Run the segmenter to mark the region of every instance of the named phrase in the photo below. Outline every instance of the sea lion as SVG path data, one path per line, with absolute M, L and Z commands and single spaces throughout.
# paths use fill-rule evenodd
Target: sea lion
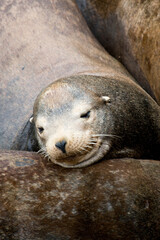
M 51 84 L 40 93 L 35 102 L 33 113 L 33 118 L 35 129 L 37 139 L 41 149 L 40 151 L 53 162 L 64 167 L 74 168 L 81 167 L 85 167 L 94 163 L 105 157 L 107 159 L 124 157 L 143 158 L 160 159 L 159 149 L 160 147 L 160 107 L 140 86 L 133 82 L 129 82 L 123 79 L 119 80 L 112 78 L 97 76 L 89 76 L 81 75 L 61 79 Z
M 132 82 L 133 78 L 131 76 L 120 63 L 110 56 L 98 42 L 91 33 L 74 0 L 52 0 L 40 1 L 34 0 L 30 1 L 22 0 L 12 1 L 2 1 L 0 5 L 0 30 L 1 34 L 0 43 L 0 51 L 1 55 L 0 62 L 0 80 L 1 84 L 0 89 L 0 107 L 1 111 L 0 118 L 1 127 L 0 134 L 0 148 L 5 149 L 27 149 L 26 145 L 28 133 L 30 127 L 28 121 L 32 113 L 32 108 L 36 97 L 44 87 L 60 78 L 64 78 L 73 75 L 93 75 L 106 76 L 107 78 L 122 79 Z M 29 148 L 35 148 L 36 144 L 32 141 Z M 21 143 L 19 146 L 19 134 L 20 135 Z
M 154 93 L 160 105 L 160 40 L 159 42 L 160 36 L 160 1 L 158 0 L 147 1 L 137 0 L 102 0 L 76 0 L 90 28 L 96 37 L 109 53 L 121 62 L 144 89 L 151 94 L 150 90 L 146 84 L 149 82 Z
M 50 162 L 46 161 L 34 152 L 8 151 L 0 151 L 0 234 L 0 239 L 11 240 L 42 240 L 46 239 L 65 240 L 102 240 L 106 239 L 115 240 L 136 240 L 134 239 L 156 240 L 160 239 L 160 193 L 159 189 L 160 183 L 160 162 L 151 160 L 120 159 L 104 161 L 86 168 L 78 169 L 67 169 L 54 165 Z

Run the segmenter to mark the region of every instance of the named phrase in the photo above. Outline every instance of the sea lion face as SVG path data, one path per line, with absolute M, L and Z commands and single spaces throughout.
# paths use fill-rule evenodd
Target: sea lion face
M 34 107 L 34 119 L 37 138 L 41 149 L 40 151 L 53 162 L 64 167 L 81 167 L 89 165 L 99 160 L 107 153 L 110 148 L 110 140 L 104 140 L 103 137 L 102 126 L 107 117 L 104 108 L 106 108 L 106 101 L 110 98 L 104 97 L 99 97 L 92 93 L 86 93 L 81 89 L 65 84 L 54 83 L 37 97 Z

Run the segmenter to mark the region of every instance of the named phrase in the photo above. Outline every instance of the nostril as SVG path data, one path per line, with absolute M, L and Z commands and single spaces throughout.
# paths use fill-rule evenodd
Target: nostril
M 64 140 L 57 142 L 55 145 L 56 147 L 60 149 L 63 153 L 66 153 L 66 151 L 65 147 L 67 143 L 65 140 Z

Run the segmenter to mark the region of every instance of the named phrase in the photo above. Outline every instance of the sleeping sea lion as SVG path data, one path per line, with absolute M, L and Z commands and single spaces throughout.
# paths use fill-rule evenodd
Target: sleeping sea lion
M 60 78 L 64 78 L 72 75 L 89 74 L 118 78 L 127 78 L 129 82 L 133 78 L 119 62 L 109 55 L 93 36 L 88 27 L 74 0 L 52 0 L 40 1 L 34 0 L 30 1 L 24 0 L 12 1 L 2 1 L 0 5 L 0 30 L 1 34 L 0 43 L 0 51 L 1 55 L 0 62 L 0 108 L 1 112 L 0 117 L 1 128 L 0 133 L 0 149 L 19 149 L 17 143 L 19 135 L 23 135 L 23 145 L 25 145 L 28 130 L 25 126 L 32 113 L 33 104 L 40 91 L 49 84 Z M 22 131 L 25 127 L 26 132 Z M 20 148 L 25 150 L 25 147 Z
M 129 80 L 133 79 L 120 63 L 110 56 L 98 42 L 91 33 L 74 0 L 68 0 L 40 1 L 34 0 L 30 1 L 22 0 L 16 1 L 2 1 L 0 8 L 0 30 L 1 34 L 0 47 L 1 56 L 0 61 L 0 80 L 1 84 L 0 89 L 0 107 L 1 111 L 0 118 L 1 127 L 0 134 L 0 149 L 17 149 L 16 140 L 19 135 L 23 130 L 32 113 L 32 107 L 36 97 L 44 87 L 60 78 L 78 74 L 87 74 L 111 77 L 112 78 L 127 78 Z
M 31 2 L 21 0 L 17 2 L 4 2 L 1 6 L 1 37 L 2 41 L 1 50 L 2 55 L 0 67 L 2 81 L 0 98 L 1 110 L 1 117 L 0 148 L 36 151 L 40 149 L 37 143 L 37 129 L 28 120 L 32 112 L 32 107 L 35 99 L 41 89 L 60 78 L 64 79 L 72 75 L 82 76 L 83 80 L 82 84 L 89 95 L 90 101 L 94 94 L 91 87 L 95 82 L 98 90 L 98 78 L 103 89 L 103 82 L 101 76 L 106 86 L 114 81 L 113 87 L 109 86 L 109 94 L 113 89 L 113 93 L 107 96 L 107 89 L 100 98 L 100 102 L 109 104 L 105 106 L 116 106 L 113 120 L 116 116 L 116 124 L 112 122 L 112 117 L 108 123 L 117 128 L 118 137 L 110 138 L 110 144 L 108 147 L 107 156 L 145 156 L 157 158 L 157 145 L 159 145 L 159 129 L 155 132 L 159 125 L 159 109 L 155 102 L 137 85 L 132 77 L 121 64 L 107 53 L 102 46 L 98 43 L 89 30 L 76 5 L 75 1 L 71 0 L 63 1 L 38 1 L 34 0 Z M 121 81 L 132 89 L 133 87 L 142 93 L 142 99 L 147 99 L 142 103 L 139 97 L 139 93 L 134 99 L 133 109 L 137 105 L 138 110 L 132 109 L 132 101 L 129 105 L 131 111 L 138 113 L 142 111 L 144 117 L 141 120 L 138 116 L 134 116 L 135 122 L 131 120 L 128 121 L 126 117 L 130 118 L 129 111 L 121 117 L 122 113 L 122 108 L 118 109 L 122 98 L 122 106 L 127 105 L 130 100 L 128 88 L 121 86 Z M 107 132 L 106 125 L 103 114 L 95 120 L 101 121 L 100 128 Z M 101 138 L 93 144 L 97 149 L 101 144 L 102 141 Z M 147 147 L 145 155 L 142 145 L 143 140 Z M 146 143 L 146 134 L 150 139 L 148 143 L 152 143 L 153 147 Z M 79 153 L 80 156 L 85 155 L 82 148 Z M 124 125 L 122 120 L 118 125 L 118 118 L 124 119 Z M 146 131 L 140 131 L 141 135 L 136 133 L 144 128 Z M 98 159 L 106 155 L 100 153 Z M 94 148 L 88 145 L 87 151 Z M 110 151 L 116 146 L 119 150 Z M 77 162 L 73 160 L 73 165 L 77 165 Z M 124 129 L 130 129 L 127 134 Z M 142 137 L 142 141 L 138 139 L 137 136 Z M 136 139 L 132 144 L 130 139 Z M 83 162 L 83 158 L 80 158 L 79 162 Z M 111 103 L 108 103 L 109 98 L 111 98 Z M 95 104 L 99 100 L 96 98 Z M 114 153 L 119 151 L 119 155 Z M 111 109 L 110 114 L 114 113 Z M 64 141 L 63 144 L 68 148 Z M 59 148 L 60 153 L 64 154 Z M 133 125 L 136 121 L 136 127 Z M 133 143 L 135 146 L 133 152 Z M 92 74 L 94 81 L 91 79 Z M 89 83 L 85 86 L 85 82 Z M 122 141 L 130 141 L 127 143 Z M 65 96 L 65 91 L 62 92 Z M 116 104 L 111 104 L 116 101 Z M 103 152 L 106 153 L 106 148 Z
M 89 76 L 81 75 L 62 79 L 55 82 L 50 85 L 41 92 L 35 101 L 33 113 L 34 131 L 40 147 L 40 151 L 53 162 L 62 166 L 71 168 L 88 166 L 98 161 L 104 157 L 107 159 L 124 157 L 160 159 L 159 149 L 160 147 L 160 108 L 156 102 L 142 89 L 137 84 L 129 82 L 125 80 L 118 80 L 110 78 L 98 76 Z

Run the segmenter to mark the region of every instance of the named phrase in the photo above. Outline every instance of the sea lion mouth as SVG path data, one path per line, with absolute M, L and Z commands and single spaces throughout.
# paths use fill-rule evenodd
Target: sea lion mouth
M 66 168 L 78 168 L 85 167 L 97 162 L 105 156 L 110 150 L 112 143 L 111 139 L 116 137 L 120 138 L 118 136 L 106 134 L 94 134 L 91 139 L 93 140 L 93 136 L 94 138 L 94 143 L 92 146 L 91 150 L 87 151 L 84 151 L 84 153 L 80 155 L 78 150 L 74 155 L 67 155 L 67 151 L 62 158 L 62 155 L 56 158 L 48 153 L 46 148 L 44 148 L 38 152 L 45 156 L 46 157 L 52 162 L 55 164 L 59 165 Z M 84 149 L 87 150 L 87 149 L 88 148 Z M 85 145 L 88 146 L 90 145 Z
M 63 167 L 68 168 L 78 168 L 85 167 L 97 162 L 101 159 L 106 155 L 110 148 L 110 145 L 108 141 L 102 141 L 100 145 L 92 150 L 87 154 L 81 156 L 81 157 L 77 164 L 76 162 L 77 158 L 76 157 L 66 156 L 65 161 L 66 162 L 62 162 L 54 159 L 52 162 Z M 73 161 L 75 157 L 75 162 L 74 164 L 70 161 L 71 159 L 73 163 Z

